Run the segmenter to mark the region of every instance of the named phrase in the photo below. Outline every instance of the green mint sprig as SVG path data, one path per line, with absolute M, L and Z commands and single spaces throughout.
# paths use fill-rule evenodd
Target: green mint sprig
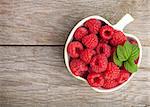
M 124 66 L 129 72 L 133 73 L 137 71 L 137 66 L 134 61 L 138 58 L 140 51 L 139 47 L 137 46 L 139 45 L 136 45 L 130 44 L 127 40 L 123 46 L 119 45 L 117 46 L 117 50 L 115 51 L 113 55 L 113 59 L 114 63 L 120 67 L 123 65 L 124 65 Z

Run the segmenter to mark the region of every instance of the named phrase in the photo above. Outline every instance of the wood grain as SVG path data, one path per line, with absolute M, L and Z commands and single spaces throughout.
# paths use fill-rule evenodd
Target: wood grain
M 55 47 L 40 46 L 28 47 L 24 46 L 20 47 L 20 46 L 13 47 L 9 46 L 4 46 L 6 47 L 1 46 L 0 49 L 0 107 L 84 107 L 82 106 L 89 107 L 131 107 L 146 107 L 150 106 L 150 61 L 149 57 L 150 53 L 150 47 L 143 47 L 143 59 L 139 71 L 126 87 L 124 87 L 118 91 L 110 93 L 98 93 L 92 90 L 87 84 L 72 77 L 68 72 L 65 66 L 63 56 L 63 46 Z
M 125 30 L 127 32 L 132 33 L 138 36 L 144 46 L 149 46 L 150 40 L 150 30 L 149 32 L 150 24 L 150 0 L 0 0 L 0 45 L 64 45 L 65 42 L 70 31 L 77 22 L 82 19 L 90 15 L 98 15 L 102 16 L 107 19 L 114 24 L 123 16 L 127 13 L 130 13 L 136 20 L 128 26 Z

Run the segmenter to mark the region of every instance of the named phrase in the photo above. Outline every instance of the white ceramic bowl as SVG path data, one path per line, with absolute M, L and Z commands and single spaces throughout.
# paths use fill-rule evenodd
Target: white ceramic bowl
M 103 21 L 107 24 L 113 27 L 114 29 L 119 30 L 123 32 L 124 27 L 128 24 L 134 20 L 131 15 L 127 14 L 117 23 L 118 24 L 112 25 L 107 21 L 107 20 L 102 17 L 98 16 L 90 16 L 81 20 L 81 21 L 77 23 L 77 24 L 72 30 L 69 35 L 65 45 L 64 53 L 65 63 L 68 70 L 74 77 L 80 80 L 87 82 L 85 79 L 78 76 L 76 76 L 72 73 L 70 68 L 69 65 L 69 60 L 70 58 L 68 54 L 67 49 L 68 44 L 72 41 L 74 32 L 75 32 L 77 28 L 83 25 L 83 23 L 92 18 L 97 19 Z M 96 88 L 89 86 L 93 89 L 98 92 L 111 92 L 119 89 L 125 85 L 132 79 L 135 74 L 136 73 L 132 73 L 132 74 L 128 80 L 122 84 L 114 88 L 108 89 L 98 88 Z M 126 36 L 132 38 L 136 40 L 140 49 L 140 54 L 138 64 L 138 68 L 141 62 L 142 54 L 142 47 L 140 42 L 138 38 L 135 36 L 131 34 L 124 33 Z

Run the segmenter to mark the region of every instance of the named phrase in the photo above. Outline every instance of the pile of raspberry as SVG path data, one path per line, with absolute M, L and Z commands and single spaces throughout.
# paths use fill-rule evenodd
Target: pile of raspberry
M 118 67 L 113 61 L 113 54 L 116 50 L 117 45 L 123 45 L 126 41 L 128 38 L 120 31 L 113 29 L 112 27 L 100 20 L 94 19 L 90 19 L 83 24 L 83 25 L 76 29 L 75 33 L 74 33 L 72 42 L 70 42 L 67 48 L 68 54 L 70 57 L 70 63 L 69 61 L 71 71 L 75 76 L 79 76 L 87 80 L 87 81 L 91 87 L 109 89 L 113 88 L 127 81 L 131 74 L 122 66 L 123 67 Z M 136 43 L 132 40 L 131 43 L 133 42 Z

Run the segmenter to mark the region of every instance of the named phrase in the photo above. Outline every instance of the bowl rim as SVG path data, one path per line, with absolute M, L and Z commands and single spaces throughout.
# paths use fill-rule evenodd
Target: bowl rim
M 98 92 L 112 92 L 117 90 L 121 88 L 127 84 L 133 77 L 136 73 L 136 72 L 131 74 L 130 78 L 125 82 L 124 83 L 119 85 L 119 86 L 109 89 L 97 88 L 92 87 L 88 84 L 87 80 L 81 77 L 77 76 L 74 75 L 71 71 L 69 64 L 69 56 L 67 51 L 67 47 L 69 43 L 70 43 L 73 38 L 73 35 L 77 28 L 83 25 L 83 23 L 90 19 L 92 19 L 92 18 L 104 21 L 105 23 L 112 27 L 116 25 L 113 25 L 108 21 L 104 18 L 100 16 L 96 15 L 92 15 L 94 16 L 89 16 L 80 20 L 73 28 L 69 34 L 67 39 L 65 43 L 64 52 L 64 56 L 65 64 L 67 68 L 67 69 L 72 76 L 78 79 L 86 82 L 89 86 L 90 87 L 94 90 Z M 137 64 L 138 66 L 138 68 L 141 62 L 142 56 L 142 46 L 138 38 L 135 36 L 131 34 L 125 33 L 122 29 L 122 31 L 127 37 L 131 37 L 131 38 L 136 40 L 140 49 L 140 52 L 138 64 Z M 116 29 L 119 30 L 121 29 Z

